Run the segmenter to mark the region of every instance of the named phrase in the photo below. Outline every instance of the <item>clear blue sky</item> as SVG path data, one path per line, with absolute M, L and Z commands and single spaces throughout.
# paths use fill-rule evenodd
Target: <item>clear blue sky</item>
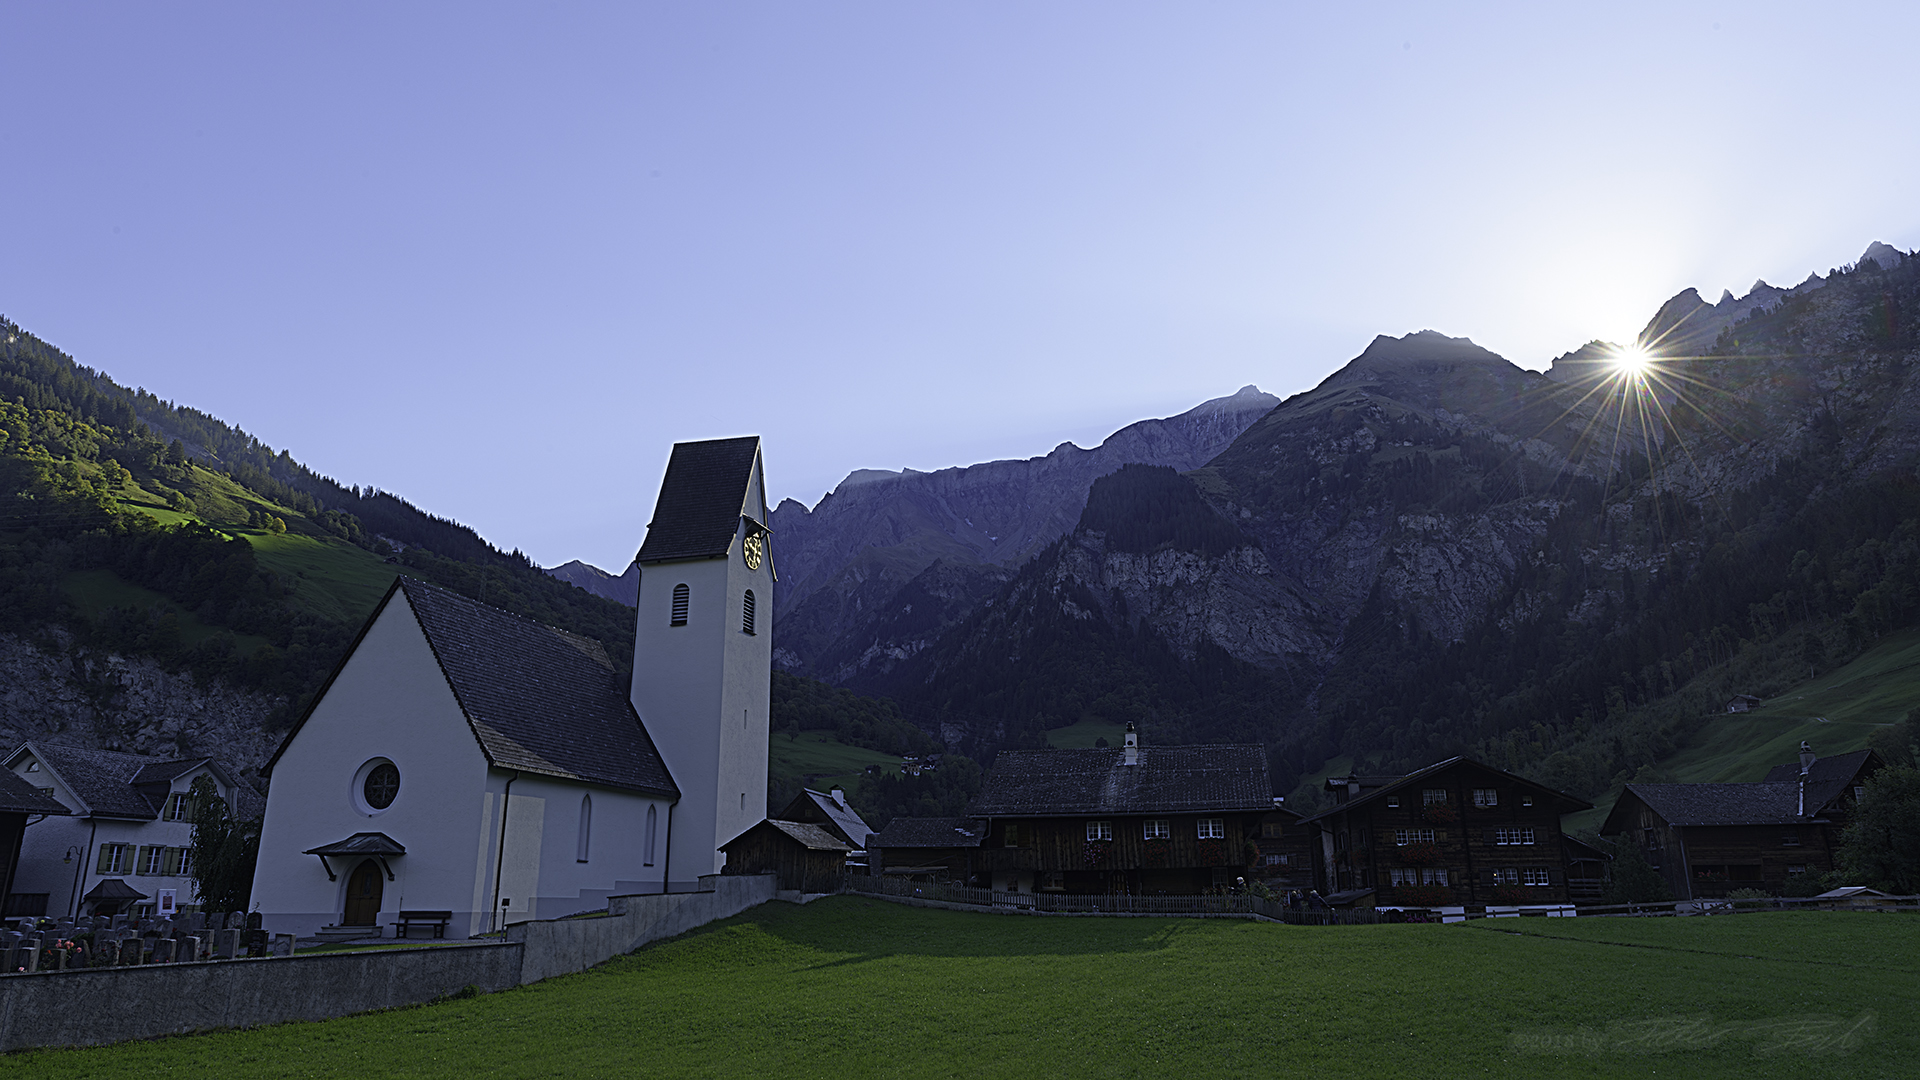
M 391 490 L 551 565 L 576 556 L 619 571 L 638 545 L 673 440 L 762 433 L 774 492 L 812 503 L 852 468 L 937 467 L 1039 453 L 1252 384 L 1282 395 L 1309 388 L 1381 334 L 1440 329 L 1535 368 L 1590 339 L 1628 339 L 1673 292 L 1790 283 L 1855 259 L 1872 239 L 1920 247 L 1913 4 L 1316 5 L 1207 3 L 50 4 L 2 0 L 0 312 L 118 379 L 228 419 L 339 480 Z

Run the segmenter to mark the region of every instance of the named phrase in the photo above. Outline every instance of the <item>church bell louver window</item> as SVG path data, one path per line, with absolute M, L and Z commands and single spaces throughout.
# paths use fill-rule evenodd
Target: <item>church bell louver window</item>
M 755 597 L 753 591 L 750 589 L 745 591 L 742 610 L 743 611 L 742 626 L 744 633 L 751 635 L 756 633 L 755 624 Z
M 675 586 L 672 594 L 670 626 L 687 626 L 690 594 L 690 590 L 687 584 L 682 583 Z

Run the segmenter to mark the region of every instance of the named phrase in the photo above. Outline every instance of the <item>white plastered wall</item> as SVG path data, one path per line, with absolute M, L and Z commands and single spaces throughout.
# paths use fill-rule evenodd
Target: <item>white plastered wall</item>
M 661 892 L 664 885 L 668 801 L 618 789 L 583 785 L 555 778 L 495 769 L 488 776 L 483 849 L 478 857 L 472 908 L 475 912 L 498 911 L 494 924 L 553 918 L 604 907 L 610 896 Z M 580 807 L 583 796 L 592 799 L 586 862 L 580 862 Z M 655 858 L 652 866 L 646 865 L 646 819 L 649 806 L 655 810 Z M 496 884 L 494 869 L 500 848 L 499 813 L 512 782 L 506 814 L 507 837 Z

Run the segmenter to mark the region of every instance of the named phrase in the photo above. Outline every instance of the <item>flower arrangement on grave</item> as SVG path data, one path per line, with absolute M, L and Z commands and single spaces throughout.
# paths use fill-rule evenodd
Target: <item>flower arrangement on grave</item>
M 1452 900 L 1451 890 L 1445 886 L 1437 884 L 1405 885 L 1393 889 L 1393 896 L 1396 903 L 1414 906 L 1435 906 L 1447 904 Z
M 1204 866 L 1221 866 L 1227 864 L 1226 842 L 1222 839 L 1216 838 L 1200 839 L 1197 844 L 1199 863 Z
M 1087 840 L 1083 853 L 1083 863 L 1088 868 L 1098 868 L 1105 865 L 1109 858 L 1112 841 L 1107 840 Z
M 1459 816 L 1457 809 L 1449 802 L 1427 803 L 1422 809 L 1421 816 L 1427 822 L 1438 825 L 1451 825 L 1458 822 Z
M 1398 858 L 1404 864 L 1418 866 L 1426 866 L 1438 864 L 1443 857 L 1437 844 L 1429 842 L 1420 842 L 1398 848 Z

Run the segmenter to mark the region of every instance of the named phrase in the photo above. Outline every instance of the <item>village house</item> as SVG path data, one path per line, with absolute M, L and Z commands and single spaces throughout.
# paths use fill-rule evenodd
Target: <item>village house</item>
M 675 445 L 638 561 L 641 569 L 631 686 L 598 643 L 405 577 L 396 581 L 274 757 L 253 895 L 270 931 L 376 935 L 406 912 L 422 913 L 450 936 L 469 936 L 512 922 L 602 907 L 611 895 L 688 890 L 721 868 L 720 842 L 765 817 L 773 575 L 759 439 L 750 437 Z
M 21 864 L 24 836 L 27 826 L 72 813 L 67 807 L 56 800 L 41 787 L 34 786 L 12 772 L 0 770 L 0 899 L 5 901 L 5 916 L 46 914 L 47 893 L 20 893 L 15 888 Z
M 773 873 L 778 877 L 778 889 L 808 893 L 836 892 L 846 871 L 846 859 L 850 849 L 848 843 L 822 825 L 767 818 L 721 846 L 726 858 L 722 872 L 729 875 Z
M 956 817 L 923 818 L 896 817 L 868 840 L 869 874 L 933 883 L 966 885 L 974 882 L 975 866 L 989 824 L 983 819 Z
M 191 785 L 201 777 L 209 778 L 235 818 L 259 817 L 265 801 L 231 769 L 208 756 L 161 760 L 139 755 L 32 742 L 21 745 L 5 758 L 5 770 L 61 805 L 61 811 L 27 829 L 21 843 L 19 869 L 7 898 L 6 915 L 70 916 L 127 912 L 166 913 L 194 903 L 189 853 L 192 835 Z
M 1273 796 L 1264 747 L 1254 745 L 1140 746 L 1130 723 L 1121 749 L 1006 750 L 998 753 L 968 816 L 985 820 L 986 833 L 973 868 L 977 883 L 996 891 L 1189 895 L 1238 887 L 1262 858 L 1257 843 L 1264 821 L 1297 819 Z
M 1803 742 L 1797 762 L 1775 766 L 1760 782 L 1708 784 L 1627 784 L 1599 831 L 1635 847 L 1666 881 L 1676 899 L 1720 898 L 1739 888 L 1783 893 L 1798 876 L 1830 872 L 1849 812 L 1864 791 L 1865 782 L 1884 762 L 1868 749 L 1821 759 Z
M 1403 776 L 1329 778 L 1325 784 L 1337 805 L 1301 823 L 1313 831 L 1315 889 L 1330 900 L 1367 906 L 1438 908 L 1496 905 L 1562 905 L 1574 898 L 1568 866 L 1580 854 L 1570 850 L 1561 827 L 1561 815 L 1591 808 L 1591 804 L 1464 757 L 1454 757 Z

